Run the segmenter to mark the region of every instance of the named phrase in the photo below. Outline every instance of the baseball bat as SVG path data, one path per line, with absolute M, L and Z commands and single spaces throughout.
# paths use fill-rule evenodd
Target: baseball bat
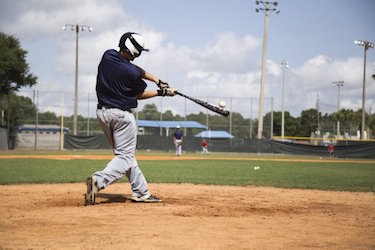
M 208 109 L 225 117 L 229 116 L 229 111 L 227 110 L 225 110 L 215 105 L 213 105 L 207 102 L 191 97 L 184 94 L 178 91 L 175 92 L 175 93 L 192 101 Z

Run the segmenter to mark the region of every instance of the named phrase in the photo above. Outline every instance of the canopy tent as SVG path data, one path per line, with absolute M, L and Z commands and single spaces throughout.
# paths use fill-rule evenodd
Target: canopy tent
M 207 129 L 207 127 L 195 121 L 169 121 L 141 120 L 137 120 L 137 123 L 138 127 L 151 127 L 160 128 L 158 127 L 167 128 L 175 128 L 178 126 L 180 126 L 182 128 L 192 128 L 203 129 Z
M 215 131 L 209 130 L 207 131 L 203 131 L 198 134 L 195 135 L 195 137 L 208 138 L 226 139 L 230 139 L 234 138 L 234 136 L 225 131 Z
M 169 131 L 170 129 L 174 129 L 178 126 L 182 129 L 184 130 L 184 136 L 188 135 L 187 134 L 187 130 L 202 129 L 202 130 L 207 129 L 207 127 L 195 121 L 169 121 L 147 120 L 137 120 L 137 125 L 139 129 L 138 134 L 141 135 L 150 134 L 150 132 L 148 131 L 153 130 L 157 129 L 155 128 L 160 128 L 160 135 L 162 135 L 162 129 L 166 130 L 165 131 L 165 135 L 169 137 Z M 155 134 L 155 131 L 151 132 L 151 134 Z M 149 133 L 145 133 L 146 129 Z M 196 132 L 193 131 L 195 134 Z

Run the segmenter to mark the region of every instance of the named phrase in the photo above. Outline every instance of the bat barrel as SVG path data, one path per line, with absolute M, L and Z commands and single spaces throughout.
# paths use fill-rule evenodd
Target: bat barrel
M 221 108 L 208 103 L 203 101 L 186 95 L 180 92 L 176 91 L 175 92 L 176 94 L 186 98 L 208 109 L 214 112 L 226 117 L 229 116 L 229 111 L 222 109 Z

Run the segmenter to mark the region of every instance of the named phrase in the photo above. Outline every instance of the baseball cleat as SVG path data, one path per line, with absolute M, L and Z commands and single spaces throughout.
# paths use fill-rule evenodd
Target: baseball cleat
M 142 202 L 151 203 L 162 202 L 162 200 L 153 195 L 149 194 L 148 195 L 140 196 L 142 197 L 133 196 L 131 197 L 131 201 L 134 202 Z
M 87 191 L 85 195 L 85 206 L 88 205 L 95 205 L 95 200 L 97 192 L 98 194 L 98 189 L 96 179 L 94 176 L 90 176 L 92 177 L 88 177 L 86 180 Z

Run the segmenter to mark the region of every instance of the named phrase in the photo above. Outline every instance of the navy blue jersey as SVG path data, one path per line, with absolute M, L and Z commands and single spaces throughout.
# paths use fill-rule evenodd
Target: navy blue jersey
M 121 109 L 137 108 L 137 95 L 143 92 L 148 85 L 142 80 L 140 69 L 131 63 L 117 51 L 113 49 L 110 49 L 105 52 L 99 65 L 98 70 L 96 88 L 97 96 L 99 104 L 114 107 Z
M 182 133 L 179 129 L 178 131 L 175 131 L 174 134 L 174 138 L 176 139 L 180 139 L 184 136 L 182 136 Z

